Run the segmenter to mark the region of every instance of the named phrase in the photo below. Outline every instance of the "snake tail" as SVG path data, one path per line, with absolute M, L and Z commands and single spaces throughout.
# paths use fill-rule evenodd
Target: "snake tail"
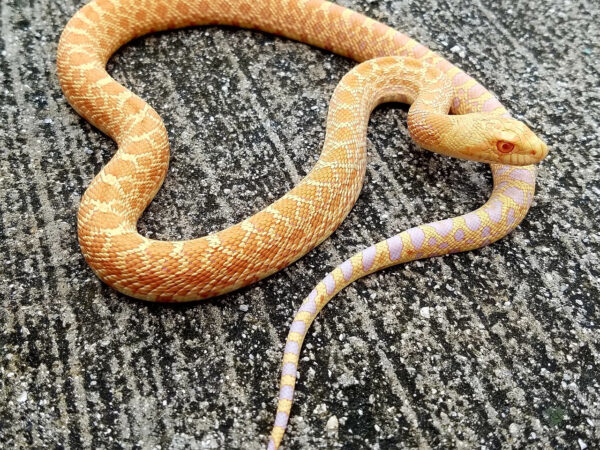
M 477 210 L 464 215 L 418 226 L 391 237 L 361 251 L 339 265 L 320 282 L 305 299 L 295 315 L 287 336 L 282 364 L 279 393 L 276 416 L 268 445 L 269 450 L 278 449 L 286 429 L 291 410 L 297 375 L 301 348 L 310 326 L 319 313 L 332 298 L 348 285 L 361 278 L 388 267 L 420 259 L 477 249 L 498 240 L 518 226 L 523 211 L 528 209 L 532 201 L 535 189 L 535 177 L 531 170 L 522 168 L 493 165 L 494 192 L 487 203 Z

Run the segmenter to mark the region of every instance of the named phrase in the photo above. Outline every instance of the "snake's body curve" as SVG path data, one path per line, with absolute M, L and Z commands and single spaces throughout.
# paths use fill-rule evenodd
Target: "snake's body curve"
M 499 119 L 509 114 L 492 94 L 454 65 L 405 35 L 353 11 L 321 0 L 92 0 L 69 21 L 59 43 L 57 64 L 60 83 L 70 103 L 79 113 L 118 142 L 118 152 L 93 180 L 81 201 L 78 219 L 79 239 L 84 256 L 96 274 L 109 285 L 130 296 L 153 301 L 187 301 L 220 295 L 261 279 L 292 263 L 331 234 L 349 212 L 360 193 L 365 171 L 365 136 L 369 113 L 377 103 L 391 100 L 412 103 L 409 125 L 413 137 L 420 144 L 437 152 L 453 154 L 439 143 L 453 134 L 447 119 L 441 116 L 449 109 L 453 114 L 486 113 Z M 232 25 L 272 33 L 317 46 L 360 62 L 378 58 L 353 70 L 337 88 L 329 112 L 327 135 L 322 153 L 314 168 L 295 188 L 279 200 L 248 219 L 220 232 L 195 240 L 166 242 L 148 239 L 138 234 L 135 224 L 162 184 L 167 171 L 169 148 L 166 130 L 160 117 L 148 104 L 111 78 L 105 70 L 106 62 L 119 47 L 136 37 L 156 31 L 202 24 Z M 538 143 L 533 158 L 510 154 L 514 144 L 503 142 L 494 158 L 470 154 L 469 159 L 500 162 L 491 165 L 494 181 L 493 193 L 486 204 L 476 211 L 458 217 L 412 228 L 362 251 L 333 270 L 305 299 L 292 324 L 285 348 L 278 409 L 269 447 L 279 447 L 291 409 L 300 349 L 309 326 L 326 303 L 344 287 L 360 277 L 389 266 L 422 258 L 478 248 L 505 236 L 521 222 L 531 205 L 535 186 L 535 166 L 515 167 L 507 164 L 530 164 L 546 156 L 546 145 Z M 419 104 L 417 93 L 429 79 L 431 90 Z M 364 84 L 358 82 L 378 69 L 381 75 Z M 503 131 L 501 135 L 511 140 L 515 133 Z M 472 149 L 467 137 L 459 146 Z M 389 75 L 390 66 L 403 76 Z M 479 133 L 476 123 L 469 133 Z
M 157 301 L 187 301 L 220 295 L 249 284 L 271 274 L 293 262 L 331 234 L 347 214 L 356 200 L 362 185 L 365 161 L 364 127 L 368 120 L 369 109 L 365 108 L 356 116 L 341 115 L 335 119 L 332 132 L 314 169 L 289 193 L 262 211 L 238 224 L 215 234 L 187 241 L 167 242 L 145 238 L 136 231 L 136 222 L 161 185 L 167 171 L 169 148 L 166 130 L 160 117 L 148 104 L 111 78 L 105 70 L 106 61 L 119 47 L 136 37 L 150 32 L 201 24 L 222 24 L 257 29 L 299 40 L 360 61 L 387 55 L 409 56 L 444 73 L 453 83 L 452 113 L 459 114 L 477 111 L 493 111 L 500 116 L 506 112 L 497 100 L 479 84 L 442 58 L 403 34 L 353 11 L 319 0 L 94 0 L 82 8 L 67 24 L 59 42 L 57 65 L 60 82 L 69 101 L 78 112 L 117 142 L 118 152 L 93 180 L 82 199 L 78 216 L 79 239 L 84 256 L 97 275 L 109 285 L 130 296 Z M 513 208 L 515 226 L 524 216 L 527 210 L 525 202 L 520 208 Z M 533 174 L 534 167 L 523 169 Z

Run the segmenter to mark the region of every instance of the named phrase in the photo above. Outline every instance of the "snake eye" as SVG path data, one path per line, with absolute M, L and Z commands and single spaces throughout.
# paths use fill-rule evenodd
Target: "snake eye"
M 499 152 L 506 154 L 512 152 L 514 148 L 515 147 L 513 143 L 506 141 L 498 141 L 496 145 Z

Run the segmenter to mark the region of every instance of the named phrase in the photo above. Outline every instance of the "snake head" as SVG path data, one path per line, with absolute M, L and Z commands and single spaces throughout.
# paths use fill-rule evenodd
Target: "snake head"
M 548 147 L 536 134 L 521 121 L 508 117 L 500 117 L 486 113 L 476 113 L 463 116 L 472 120 L 471 139 L 472 144 L 466 150 L 471 154 L 478 154 L 487 162 L 494 162 L 511 165 L 527 165 L 534 164 L 542 160 L 548 154 Z

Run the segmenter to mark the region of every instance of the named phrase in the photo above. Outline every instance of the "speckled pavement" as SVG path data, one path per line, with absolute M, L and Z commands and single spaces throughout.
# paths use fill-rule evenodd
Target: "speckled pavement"
M 373 275 L 344 290 L 318 317 L 303 350 L 298 391 L 285 444 L 290 449 L 337 448 L 599 448 L 600 436 L 599 234 L 600 194 L 599 118 L 600 5 L 590 0 L 564 1 L 345 0 L 338 2 L 396 27 L 446 56 L 499 95 L 515 116 L 526 121 L 548 141 L 552 152 L 540 166 L 536 198 L 528 217 L 508 238 L 479 251 L 411 263 Z M 101 283 L 86 265 L 75 240 L 77 203 L 89 181 L 114 152 L 116 145 L 77 116 L 61 94 L 55 74 L 55 53 L 60 30 L 82 3 L 78 0 L 1 0 L 0 13 L 0 446 L 6 448 L 162 448 L 167 449 L 262 448 L 274 417 L 280 360 L 288 325 L 299 302 L 330 269 L 361 248 L 416 224 L 472 210 L 484 202 L 492 186 L 487 166 L 453 160 L 414 147 L 405 131 L 406 108 L 390 104 L 374 111 L 369 133 L 369 163 L 364 190 L 352 212 L 332 237 L 291 267 L 253 286 L 215 300 L 180 306 L 153 305 L 124 297 Z M 156 108 L 166 122 L 174 152 L 166 183 L 138 226 L 147 236 L 165 239 L 193 238 L 222 228 L 251 215 L 290 189 L 312 166 L 322 145 L 328 98 L 353 62 L 302 44 L 255 32 L 210 26 L 144 37 L 123 48 L 109 63 L 109 72 Z

